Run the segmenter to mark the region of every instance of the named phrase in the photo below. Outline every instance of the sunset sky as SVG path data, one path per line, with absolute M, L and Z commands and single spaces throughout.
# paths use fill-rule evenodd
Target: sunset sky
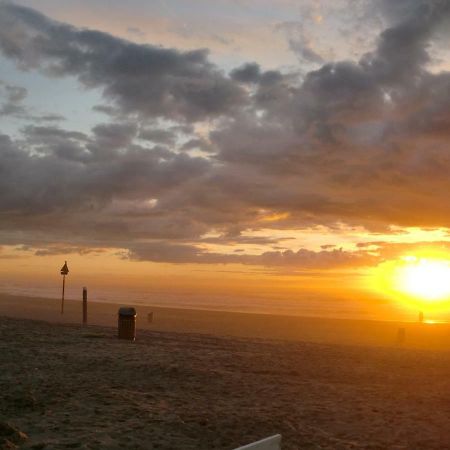
M 174 295 L 220 302 L 227 298 L 237 309 L 257 309 L 258 298 L 271 299 L 276 310 L 308 314 L 345 310 L 351 316 L 390 318 L 402 310 L 414 315 L 422 308 L 433 315 L 450 315 L 450 0 L 127 0 L 26 0 L 0 3 L 0 290 L 58 296 L 60 287 L 59 267 L 68 259 L 70 271 L 68 289 L 73 297 L 87 283 L 97 297 L 129 292 L 157 294 L 162 303 Z

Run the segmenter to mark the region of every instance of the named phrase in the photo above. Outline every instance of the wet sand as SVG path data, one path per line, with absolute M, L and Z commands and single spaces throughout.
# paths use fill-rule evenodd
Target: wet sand
M 322 343 L 416 348 L 440 350 L 450 350 L 450 324 L 428 324 L 381 321 L 330 319 L 275 315 L 226 312 L 168 308 L 139 305 L 135 305 L 137 312 L 137 325 L 139 329 L 148 329 L 158 331 L 197 333 L 222 336 L 250 337 L 302 341 Z M 12 317 L 76 324 L 82 321 L 82 301 L 65 300 L 65 315 L 60 315 L 60 300 L 14 296 L 0 293 L 0 315 Z M 88 323 L 98 325 L 117 326 L 117 312 L 120 304 L 88 302 Z M 399 329 L 404 329 L 404 340 L 399 342 Z M 153 322 L 148 324 L 148 315 L 153 311 Z M 123 305 L 133 305 L 132 299 Z

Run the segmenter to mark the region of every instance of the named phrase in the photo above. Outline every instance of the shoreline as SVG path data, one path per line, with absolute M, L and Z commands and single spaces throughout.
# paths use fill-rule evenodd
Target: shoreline
M 391 307 L 386 306 L 387 299 L 381 298 L 373 298 L 374 305 L 379 303 L 383 305 L 369 311 L 368 304 L 364 305 L 356 299 L 331 297 L 318 299 L 310 298 L 308 293 L 300 296 L 285 296 L 277 297 L 259 294 L 251 295 L 247 293 L 242 296 L 237 295 L 213 294 L 209 295 L 189 292 L 165 292 L 153 291 L 145 293 L 131 289 L 126 292 L 120 291 L 88 290 L 90 302 L 123 305 L 124 299 L 131 298 L 133 305 L 180 309 L 272 315 L 307 318 L 380 321 L 413 323 L 417 321 L 420 308 L 414 314 L 411 310 L 403 309 L 399 306 L 394 307 L 395 301 L 391 299 Z M 0 295 L 20 297 L 61 300 L 61 292 L 54 289 L 49 292 L 29 288 L 21 290 L 0 288 Z M 430 313 L 425 315 L 427 319 L 432 319 L 436 322 L 450 323 L 450 315 Z M 81 289 L 72 290 L 66 291 L 66 300 L 81 301 Z
M 88 300 L 88 305 L 108 305 L 108 307 L 115 307 L 118 309 L 122 306 L 128 306 L 138 308 L 147 308 L 181 311 L 192 311 L 210 313 L 241 314 L 246 315 L 269 316 L 291 318 L 295 318 L 305 320 L 332 321 L 350 322 L 385 323 L 391 323 L 408 325 L 421 323 L 416 320 L 387 319 L 371 318 L 335 317 L 323 315 L 292 314 L 262 311 L 241 310 L 229 308 L 212 308 L 196 306 L 165 306 L 158 303 L 154 304 L 140 301 L 132 301 L 128 303 L 98 299 L 94 300 Z M 8 291 L 0 291 L 0 304 L 3 297 L 8 297 L 33 301 L 53 302 L 58 306 L 61 301 L 61 297 L 48 297 L 37 295 L 22 295 L 6 292 Z M 431 319 L 425 320 L 421 324 L 434 324 L 450 325 L 450 320 Z M 65 298 L 65 303 L 68 302 L 78 304 L 82 302 L 82 298 Z
M 135 307 L 137 311 L 137 330 L 145 330 L 208 334 L 206 335 L 258 338 L 274 340 L 300 341 L 321 343 L 416 348 L 438 350 L 450 350 L 450 323 L 429 323 L 325 318 L 281 315 L 262 313 L 236 312 L 165 307 L 129 303 L 125 305 Z M 19 319 L 35 319 L 55 323 L 82 324 L 82 300 L 65 300 L 65 314 L 61 315 L 59 310 L 60 300 L 37 297 L 26 297 L 0 293 L 0 315 Z M 117 311 L 122 304 L 89 301 L 88 306 L 88 324 L 117 327 Z M 404 329 L 404 342 L 399 342 L 399 329 Z M 153 322 L 148 324 L 147 315 L 153 312 Z

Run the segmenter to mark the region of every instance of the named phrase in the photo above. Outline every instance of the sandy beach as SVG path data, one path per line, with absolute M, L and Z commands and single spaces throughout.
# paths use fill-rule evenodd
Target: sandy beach
M 115 328 L 61 324 L 1 317 L 0 322 L 0 401 L 1 409 L 0 432 L 3 448 L 58 449 L 63 448 L 116 449 L 231 449 L 274 433 L 283 434 L 283 449 L 446 449 L 450 442 L 450 402 L 450 353 L 406 349 L 318 344 L 243 338 L 228 338 L 194 334 L 140 330 L 136 343 L 117 340 Z
M 423 350 L 395 344 L 392 334 L 398 324 L 372 324 L 371 330 L 378 330 L 375 346 L 361 342 L 368 340 L 367 323 L 298 318 L 182 310 L 167 310 L 138 306 L 140 325 L 135 343 L 117 340 L 115 323 L 118 305 L 91 304 L 91 318 L 98 325 L 80 326 L 79 302 L 67 302 L 62 324 L 56 300 L 2 296 L 0 324 L 0 436 L 1 448 L 180 449 L 231 449 L 275 433 L 283 434 L 283 449 L 450 449 L 450 351 Z M 431 344 L 446 336 L 446 327 L 425 327 Z M 144 318 L 149 310 L 154 310 L 154 323 L 146 325 Z M 418 327 L 410 324 L 409 335 Z M 353 341 L 359 345 L 349 345 L 341 341 Z

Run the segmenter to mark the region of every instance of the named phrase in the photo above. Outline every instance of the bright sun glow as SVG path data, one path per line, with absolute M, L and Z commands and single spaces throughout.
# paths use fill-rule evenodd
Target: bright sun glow
M 432 315 L 436 317 L 443 315 L 447 316 L 450 312 L 450 254 L 446 250 L 429 247 L 419 249 L 412 255 L 404 255 L 402 258 L 387 260 L 374 268 L 368 281 L 369 286 L 384 297 L 392 299 L 400 308 L 416 313 L 423 311 L 428 318 Z
M 397 269 L 394 281 L 396 289 L 416 297 L 426 300 L 432 301 L 441 300 L 450 297 L 450 265 L 448 261 L 442 260 L 438 260 L 418 259 L 414 257 L 405 258 L 405 264 Z

